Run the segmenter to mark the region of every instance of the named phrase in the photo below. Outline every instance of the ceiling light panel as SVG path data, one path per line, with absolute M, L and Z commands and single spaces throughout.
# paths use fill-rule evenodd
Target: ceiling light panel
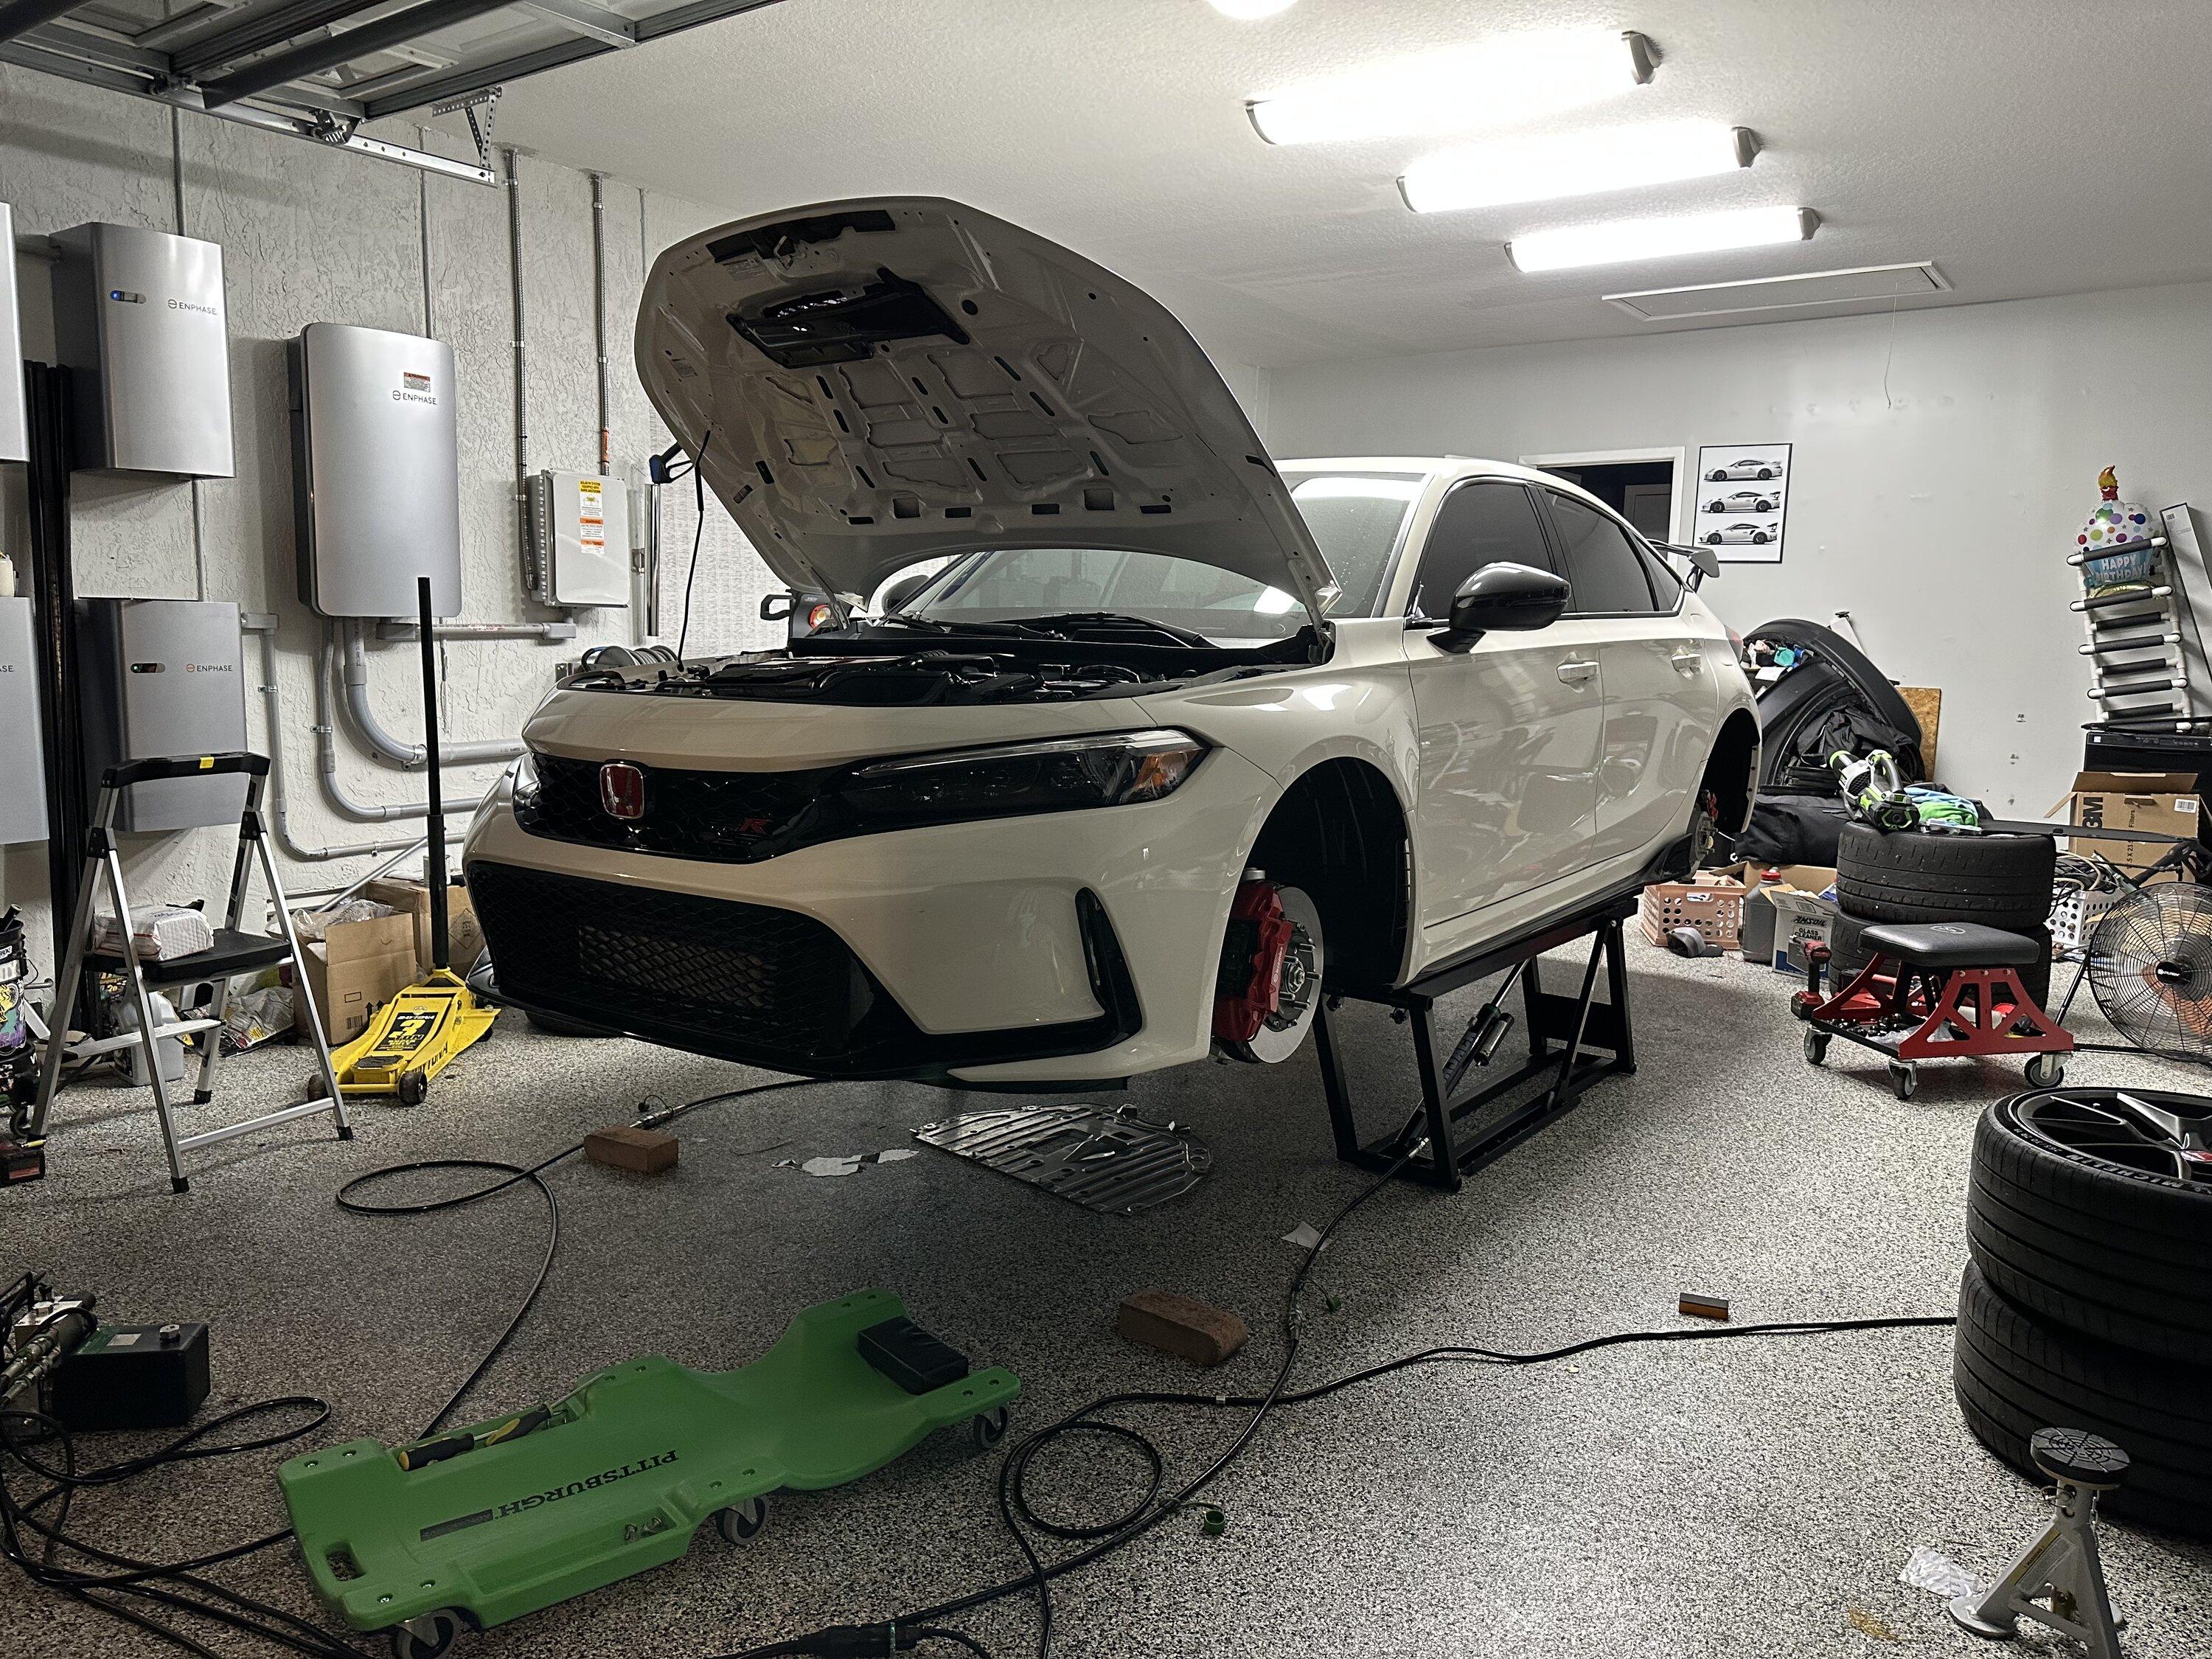
M 1738 210 L 1613 222 L 1527 233 L 1507 244 L 1509 258 L 1522 272 L 1548 271 L 1749 248 L 1810 240 L 1820 221 L 1812 210 L 1793 206 Z
M 1637 124 L 1542 137 L 1500 139 L 1457 146 L 1413 161 L 1398 182 L 1408 206 L 1417 212 L 1453 211 L 1575 197 L 1724 173 L 1749 166 L 1759 147 L 1750 130 L 1718 122 L 1680 120 Z
M 1655 58 L 1644 36 L 1605 30 L 1519 33 L 1382 63 L 1251 100 L 1247 108 L 1255 130 L 1268 143 L 1289 144 L 1442 135 L 1499 128 L 1595 103 L 1626 92 L 1650 79 Z

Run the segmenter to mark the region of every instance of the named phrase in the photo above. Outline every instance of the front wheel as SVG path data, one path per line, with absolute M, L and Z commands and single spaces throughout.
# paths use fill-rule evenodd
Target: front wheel
M 1324 936 L 1317 908 L 1304 890 L 1271 882 L 1255 871 L 1238 887 L 1224 942 L 1213 1007 L 1212 1034 L 1223 1054 L 1248 1063 L 1277 1064 L 1297 1052 L 1319 1009 L 1325 965 Z

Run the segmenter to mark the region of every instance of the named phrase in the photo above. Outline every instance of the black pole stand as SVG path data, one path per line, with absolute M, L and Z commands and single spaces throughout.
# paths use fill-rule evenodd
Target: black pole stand
M 1470 1175 L 1572 1109 L 1589 1085 L 1607 1076 L 1633 1074 L 1635 1066 L 1622 924 L 1635 910 L 1638 896 L 1632 888 L 1512 939 L 1439 966 L 1401 988 L 1333 992 L 1326 997 L 1316 1023 L 1316 1045 L 1337 1154 L 1340 1160 L 1380 1173 L 1398 1164 L 1401 1177 L 1455 1192 Z M 1388 1006 L 1395 1021 L 1410 1025 L 1423 1102 L 1395 1134 L 1362 1144 L 1331 1015 L 1346 1000 Z M 1465 1071 L 1487 1061 L 1509 1019 L 1492 1005 L 1478 1016 L 1440 1067 L 1434 1005 L 1455 990 L 1502 972 L 1509 974 L 1501 998 L 1519 978 L 1530 1054 L 1528 1062 L 1462 1098 L 1455 1098 Z M 1547 992 L 1540 982 L 1539 956 L 1587 935 L 1592 943 L 1577 996 Z M 1505 1097 L 1548 1073 L 1548 1086 L 1468 1124 Z M 1607 1000 L 1594 997 L 1602 966 Z
M 67 370 L 40 362 L 22 363 L 29 422 L 28 509 L 32 563 L 30 586 L 36 633 L 42 740 L 49 818 L 48 852 L 54 971 L 58 974 L 69 945 L 69 931 L 82 879 L 92 793 L 86 774 L 79 712 L 70 526 L 71 417 Z M 97 1001 L 88 984 L 79 994 L 77 1009 L 53 1009 L 51 1020 L 58 1038 L 73 1024 L 88 1030 Z
M 427 574 L 418 578 L 419 634 L 424 709 L 424 739 L 428 789 L 426 882 L 428 890 L 433 972 L 449 969 L 447 872 L 446 836 L 442 803 L 437 662 L 431 579 Z

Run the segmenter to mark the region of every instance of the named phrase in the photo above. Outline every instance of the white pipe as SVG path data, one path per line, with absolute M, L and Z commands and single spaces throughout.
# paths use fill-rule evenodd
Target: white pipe
M 274 616 L 251 614 L 241 617 L 242 630 L 258 635 L 266 731 L 265 740 L 270 763 L 270 807 L 276 836 L 280 848 L 294 860 L 308 863 L 406 852 L 423 845 L 423 836 L 410 842 L 388 840 L 317 847 L 303 846 L 290 832 L 283 758 L 283 733 L 285 728 L 276 676 L 274 637 L 276 623 Z
M 427 763 L 425 745 L 407 744 L 390 734 L 378 721 L 369 704 L 366 651 L 358 623 L 349 623 L 345 629 L 343 670 L 344 706 L 356 736 L 374 756 L 404 769 L 417 769 Z M 525 746 L 520 738 L 441 744 L 441 757 L 447 764 L 459 765 L 512 760 L 523 754 Z M 328 663 L 337 624 L 332 623 L 325 637 L 324 660 Z

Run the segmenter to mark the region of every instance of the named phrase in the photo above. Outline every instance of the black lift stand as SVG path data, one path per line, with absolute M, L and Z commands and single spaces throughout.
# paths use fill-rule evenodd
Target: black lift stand
M 1571 1109 L 1589 1085 L 1607 1076 L 1632 1074 L 1635 1066 L 1624 956 L 1623 923 L 1637 907 L 1633 890 L 1527 933 L 1438 967 L 1400 989 L 1333 993 L 1324 1000 L 1316 1027 L 1319 1058 L 1338 1157 L 1378 1173 L 1396 1164 L 1411 1146 L 1418 1150 L 1401 1168 L 1402 1176 L 1453 1192 L 1472 1174 Z M 1423 1102 L 1395 1134 L 1362 1144 L 1331 1014 L 1346 999 L 1390 1007 L 1394 1021 L 1410 1025 Z M 1501 1006 L 1519 980 L 1530 1054 L 1525 1064 L 1462 1099 L 1454 1099 L 1468 1070 L 1487 1064 L 1515 1020 Z M 1434 1005 L 1449 994 L 1503 971 L 1508 977 L 1440 1063 Z M 1592 942 L 1578 996 L 1547 992 L 1540 985 L 1539 956 L 1586 935 Z M 1533 1080 L 1548 1076 L 1548 1085 L 1495 1111 L 1487 1110 Z M 1601 967 L 1607 1000 L 1595 997 Z

